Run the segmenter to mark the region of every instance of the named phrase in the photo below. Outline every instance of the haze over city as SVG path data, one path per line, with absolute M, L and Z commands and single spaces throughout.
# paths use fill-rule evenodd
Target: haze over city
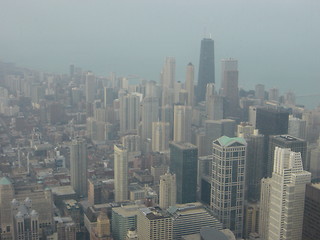
M 220 62 L 222 58 L 232 57 L 239 60 L 239 86 L 251 90 L 257 82 L 265 84 L 267 88 L 276 87 L 282 92 L 292 91 L 299 95 L 317 94 L 314 87 L 319 86 L 320 40 L 319 16 L 320 2 L 315 0 L 300 1 L 296 0 L 270 1 L 254 0 L 238 1 L 234 0 L 220 1 L 185 1 L 179 0 L 149 1 L 145 0 L 127 1 L 79 1 L 71 0 L 43 1 L 37 0 L 21 1 L 16 0 L 10 1 L 3 0 L 1 4 L 0 13 L 1 47 L 0 60 L 14 62 L 19 65 L 45 71 L 60 73 L 66 72 L 70 63 L 103 75 L 115 72 L 120 76 L 135 75 L 142 79 L 158 81 L 163 61 L 166 56 L 174 56 L 176 60 L 177 80 L 185 81 L 184 66 L 191 61 L 197 68 L 199 63 L 199 39 L 211 35 L 215 41 L 216 81 L 220 86 Z

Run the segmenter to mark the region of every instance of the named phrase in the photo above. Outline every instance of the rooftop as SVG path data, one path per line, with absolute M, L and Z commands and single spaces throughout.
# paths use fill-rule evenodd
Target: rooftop
M 6 177 L 4 177 L 0 179 L 0 185 L 10 185 L 13 183 Z
M 215 139 L 215 143 L 223 147 L 228 147 L 234 145 L 236 146 L 237 144 L 239 147 L 239 143 L 241 145 L 246 145 L 246 142 L 244 138 L 236 137 L 232 138 L 225 136 L 223 136 L 221 137 L 216 140 Z

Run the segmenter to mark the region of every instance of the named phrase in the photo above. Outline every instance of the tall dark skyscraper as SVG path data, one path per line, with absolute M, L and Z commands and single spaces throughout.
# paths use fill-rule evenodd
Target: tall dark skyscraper
M 215 83 L 215 74 L 214 53 L 214 43 L 213 39 L 209 38 L 205 38 L 201 41 L 200 58 L 199 67 L 198 78 L 198 82 L 196 92 L 196 98 L 197 102 L 204 101 L 205 99 L 206 91 L 206 87 L 208 83 Z
M 177 194 L 176 199 L 179 204 L 194 202 L 196 201 L 197 175 L 197 171 L 198 151 L 197 147 L 190 143 L 172 142 L 170 145 L 170 171 L 176 174 Z

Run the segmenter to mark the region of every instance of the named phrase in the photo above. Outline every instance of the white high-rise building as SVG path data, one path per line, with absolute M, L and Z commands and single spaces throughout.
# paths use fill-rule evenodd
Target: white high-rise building
M 162 87 L 165 88 L 174 88 L 175 78 L 175 69 L 176 65 L 175 58 L 173 57 L 166 57 L 165 62 L 163 67 L 162 76 Z
M 223 223 L 224 227 L 230 229 L 234 233 L 237 238 L 241 238 L 243 230 L 244 204 L 245 173 L 246 163 L 246 150 L 247 142 L 242 138 L 231 138 L 223 136 L 213 142 L 213 155 L 212 170 L 211 193 L 211 207 L 216 218 Z
M 175 142 L 191 142 L 191 133 L 192 113 L 192 108 L 191 106 L 179 105 L 175 105 L 174 108 L 174 134 L 173 138 Z
M 269 216 L 268 227 L 268 239 L 271 240 L 275 239 L 284 240 L 301 240 L 302 236 L 302 230 L 304 210 L 305 192 L 306 184 L 311 181 L 311 173 L 303 170 L 303 166 L 300 152 L 294 152 L 287 148 L 282 148 L 276 147 L 274 155 L 274 164 L 272 176 L 270 183 L 271 188 L 270 191 Z
M 86 196 L 87 194 L 87 147 L 85 139 L 79 138 L 78 138 L 73 141 L 72 142 L 70 146 L 70 163 L 71 181 L 71 185 L 77 194 L 77 195 L 82 196 Z
M 161 152 L 166 151 L 169 149 L 170 129 L 170 123 L 168 122 L 153 122 L 152 125 L 152 151 L 157 152 Z
M 121 134 L 130 133 L 137 133 L 139 124 L 140 122 L 140 97 L 134 94 L 130 94 L 120 97 L 119 115 L 120 121 L 120 130 Z
M 263 178 L 261 181 L 260 203 L 259 223 L 259 233 L 262 240 L 268 240 L 268 232 L 269 219 L 269 215 L 270 189 L 271 189 L 270 182 L 270 178 Z
M 126 148 L 125 148 L 121 145 L 114 145 L 114 180 L 115 198 L 115 202 L 119 202 L 128 200 L 128 152 Z
M 174 206 L 176 203 L 176 190 L 177 192 L 176 185 L 176 178 L 175 174 L 166 173 L 165 175 L 160 176 L 160 183 L 159 196 L 160 194 L 159 201 L 159 205 L 162 209 L 166 209 L 170 206 Z
M 194 104 L 194 67 L 192 63 L 189 63 L 187 66 L 186 77 L 185 88 L 188 94 L 188 100 L 187 104 L 190 106 L 193 106 Z
M 292 115 L 289 115 L 288 130 L 288 134 L 294 137 L 304 139 L 305 141 L 306 137 L 306 120 L 301 119 L 297 118 Z

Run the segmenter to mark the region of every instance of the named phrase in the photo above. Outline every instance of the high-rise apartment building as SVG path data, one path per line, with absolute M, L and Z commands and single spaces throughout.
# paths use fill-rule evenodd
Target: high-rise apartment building
M 188 99 L 187 103 L 189 106 L 193 106 L 194 104 L 194 71 L 194 67 L 192 63 L 189 63 L 187 66 L 186 75 L 185 88 L 188 94 Z
M 294 117 L 292 116 L 294 115 L 289 115 L 288 130 L 288 134 L 294 137 L 302 139 L 306 139 L 306 120 L 301 119 Z
M 190 143 L 172 142 L 170 144 L 170 171 L 176 175 L 177 191 L 177 203 L 187 203 L 196 201 L 197 179 L 197 166 L 198 152 L 197 147 Z
M 78 196 L 86 196 L 87 194 L 87 165 L 88 167 L 87 160 L 87 147 L 85 139 L 79 138 L 77 138 L 72 141 L 70 145 L 70 163 L 71 181 L 71 185 Z
M 271 179 L 269 178 L 263 178 L 261 181 L 260 203 L 259 222 L 259 233 L 262 240 L 268 240 L 268 232 L 270 208 L 269 203 L 270 205 L 270 199 L 271 183 Z
M 175 174 L 174 174 L 167 173 L 161 176 L 160 177 L 159 197 L 159 204 L 160 208 L 165 209 L 166 209 L 170 206 L 174 206 L 176 203 L 176 197 L 177 191 L 176 178 Z
M 152 125 L 152 151 L 156 152 L 160 152 L 167 151 L 169 147 L 170 133 L 170 123 L 168 122 L 153 122 Z
M 130 94 L 120 97 L 119 117 L 120 119 L 120 130 L 121 134 L 132 133 L 137 133 L 139 124 L 140 122 L 140 97 L 134 94 Z
M 306 184 L 311 181 L 311 174 L 308 172 L 303 170 L 301 155 L 299 152 L 294 152 L 289 149 L 276 147 L 274 154 L 274 164 L 272 176 L 270 180 L 271 189 L 270 190 L 269 216 L 268 233 L 268 239 L 291 240 L 300 240 L 302 236 L 302 230 L 304 210 L 305 194 Z
M 206 93 L 206 110 L 207 118 L 210 120 L 218 120 L 223 119 L 223 111 L 224 113 L 223 104 L 223 97 L 222 97 L 216 93 L 214 85 L 214 83 L 209 83 L 207 84 Z
M 255 98 L 263 100 L 265 99 L 265 86 L 262 84 L 257 84 L 255 87 Z
M 165 212 L 158 208 L 141 208 L 138 213 L 137 230 L 139 240 L 173 240 L 173 226 L 171 217 Z
M 237 117 L 239 117 L 239 100 L 238 79 L 238 64 L 237 60 L 230 58 L 228 59 L 223 59 L 221 63 L 222 65 L 222 77 L 221 90 L 221 94 L 224 98 L 225 102 L 224 109 L 224 118 Z
M 200 57 L 199 65 L 198 78 L 198 82 L 196 90 L 196 98 L 197 102 L 200 102 L 205 100 L 206 87 L 208 83 L 215 83 L 215 73 L 214 52 L 214 43 L 213 39 L 209 38 L 205 38 L 201 40 Z
M 126 148 L 125 148 L 121 145 L 116 145 L 115 143 L 114 148 L 114 180 L 115 198 L 115 202 L 119 202 L 128 200 L 128 152 Z
M 216 216 L 218 220 L 222 222 L 225 228 L 229 228 L 234 233 L 237 238 L 241 238 L 243 230 L 244 202 L 245 171 L 246 163 L 246 150 L 247 142 L 242 138 L 231 138 L 223 136 L 213 142 L 213 160 L 212 164 L 211 201 L 211 207 L 215 216 Z
M 303 222 L 303 230 L 302 239 L 305 240 L 315 240 L 319 239 L 320 233 L 320 183 L 316 183 L 314 184 L 307 184 L 306 186 L 305 199 L 305 208 Z
M 191 106 L 181 105 L 175 105 L 174 108 L 174 133 L 173 140 L 177 142 L 191 142 L 191 133 L 192 113 L 192 108 Z

